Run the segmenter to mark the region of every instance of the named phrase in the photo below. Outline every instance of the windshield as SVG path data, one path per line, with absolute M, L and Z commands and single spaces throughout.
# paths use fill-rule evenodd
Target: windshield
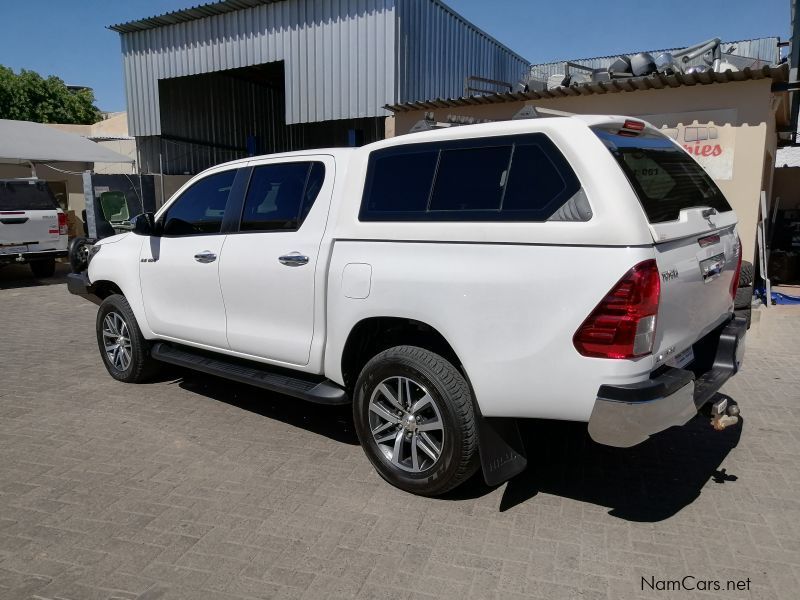
M 719 212 L 731 211 L 731 207 L 720 190 L 699 164 L 667 137 L 651 130 L 634 135 L 619 134 L 619 127 L 602 126 L 592 128 L 614 157 L 633 187 L 650 222 L 655 223 L 677 220 L 684 209 L 698 207 L 714 208 Z
M 0 211 L 45 210 L 54 210 L 58 207 L 48 188 L 44 182 L 13 181 L 0 181 Z

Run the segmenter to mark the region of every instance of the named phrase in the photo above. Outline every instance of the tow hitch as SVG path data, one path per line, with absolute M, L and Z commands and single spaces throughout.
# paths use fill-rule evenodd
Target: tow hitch
M 740 411 L 738 405 L 732 401 L 730 402 L 726 397 L 712 404 L 711 411 L 711 425 L 715 430 L 720 431 L 738 423 Z

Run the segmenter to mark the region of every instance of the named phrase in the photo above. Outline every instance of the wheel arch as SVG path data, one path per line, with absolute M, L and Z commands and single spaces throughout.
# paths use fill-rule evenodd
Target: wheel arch
M 342 348 L 340 367 L 344 385 L 348 390 L 352 389 L 363 367 L 373 356 L 391 347 L 403 345 L 417 346 L 436 353 L 450 361 L 468 379 L 457 353 L 448 340 L 434 327 L 425 322 L 405 317 L 375 316 L 362 319 L 352 327 Z
M 101 301 L 114 294 L 118 294 L 124 296 L 126 296 L 122 290 L 115 282 L 108 280 L 99 280 L 92 283 L 92 288 L 93 292 Z

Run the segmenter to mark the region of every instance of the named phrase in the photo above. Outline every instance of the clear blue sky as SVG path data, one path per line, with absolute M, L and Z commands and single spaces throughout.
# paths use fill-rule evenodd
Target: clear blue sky
M 533 62 L 607 55 L 629 51 L 684 46 L 714 37 L 730 40 L 772 36 L 788 39 L 790 32 L 790 0 L 715 0 L 703 2 L 695 0 L 558 0 L 544 1 L 522 0 L 444 0 L 455 10 L 512 49 Z M 112 111 L 125 110 L 119 35 L 105 28 L 109 25 L 184 8 L 204 2 L 199 0 L 1 0 L 0 63 L 17 71 L 21 68 L 33 69 L 44 75 L 55 74 L 70 84 L 81 84 L 94 88 L 100 109 Z

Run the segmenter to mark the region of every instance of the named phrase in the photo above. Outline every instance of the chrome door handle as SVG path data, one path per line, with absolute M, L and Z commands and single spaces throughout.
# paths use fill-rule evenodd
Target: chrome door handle
M 204 251 L 194 255 L 194 259 L 198 262 L 203 263 L 210 263 L 216 261 L 217 255 L 209 251 Z
M 288 266 L 295 267 L 305 265 L 309 262 L 309 258 L 296 252 L 285 255 L 279 257 L 278 259 L 281 264 Z

